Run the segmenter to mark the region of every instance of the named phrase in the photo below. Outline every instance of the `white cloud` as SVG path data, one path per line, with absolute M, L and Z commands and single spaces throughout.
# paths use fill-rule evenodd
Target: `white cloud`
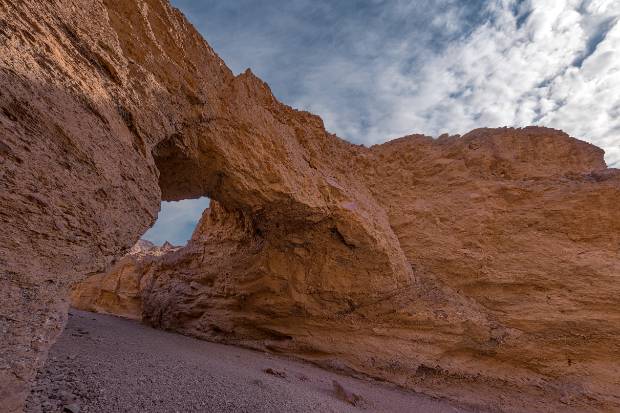
M 464 37 L 452 41 L 439 52 L 418 40 L 417 32 L 404 30 L 402 42 L 398 44 L 385 40 L 386 50 L 380 50 L 362 66 L 349 56 L 325 56 L 324 61 L 301 79 L 305 92 L 298 97 L 294 104 L 323 115 L 327 128 L 343 137 L 369 144 L 416 132 L 420 132 L 436 136 L 442 133 L 464 133 L 477 127 L 520 126 L 535 124 L 563 129 L 571 135 L 604 147 L 609 165 L 620 161 L 620 1 L 532 0 L 518 4 L 514 1 L 491 2 L 487 8 L 489 19 Z M 461 16 L 456 6 L 446 2 L 449 11 L 433 18 L 432 25 L 453 33 Z M 366 35 L 361 31 L 360 43 L 382 44 L 376 32 Z M 362 91 L 358 100 L 351 99 L 350 92 L 356 89 Z M 413 67 L 407 63 L 413 54 L 417 57 Z

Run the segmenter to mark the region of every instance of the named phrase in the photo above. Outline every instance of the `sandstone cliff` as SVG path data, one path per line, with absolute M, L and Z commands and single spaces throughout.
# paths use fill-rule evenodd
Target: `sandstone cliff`
M 83 310 L 111 314 L 138 320 L 142 318 L 142 303 L 141 296 L 145 280 L 143 276 L 146 272 L 150 261 L 165 254 L 176 251 L 181 248 L 173 246 L 167 242 L 160 247 L 156 246 L 148 241 L 141 240 L 129 251 L 130 252 L 111 267 L 107 272 L 93 275 L 85 280 L 74 285 L 71 291 L 70 300 L 73 307 Z
M 265 228 L 240 211 L 230 210 L 215 201 L 205 212 L 188 245 L 176 253 L 162 256 L 128 276 L 141 278 L 142 315 L 146 323 L 198 337 L 294 355 L 328 367 L 364 373 L 414 389 L 476 405 L 510 411 L 539 410 L 584 411 L 614 409 L 619 382 L 614 373 L 617 367 L 619 323 L 617 304 L 620 291 L 614 280 L 620 272 L 620 212 L 614 205 L 620 194 L 618 171 L 603 170 L 602 151 L 551 129 L 530 128 L 475 131 L 463 137 L 446 137 L 436 140 L 421 136 L 408 137 L 369 149 L 357 148 L 351 169 L 365 178 L 369 188 L 382 203 L 416 277 L 409 287 L 396 289 L 377 300 L 351 294 L 344 300 L 332 297 L 351 290 L 336 267 L 322 274 L 335 247 L 342 265 L 355 269 L 356 259 L 350 256 L 356 245 L 339 232 L 324 229 L 337 243 L 308 237 L 306 228 Z
M 0 1 L 0 304 L 0 404 L 18 412 L 33 374 L 65 322 L 69 285 L 110 268 L 154 221 L 161 199 L 174 200 L 207 195 L 215 201 L 188 247 L 156 260 L 140 293 L 145 322 L 202 337 L 288 353 L 326 365 L 361 372 L 435 394 L 498 409 L 612 410 L 620 408 L 617 366 L 620 329 L 618 282 L 620 171 L 606 168 L 600 150 L 556 131 L 538 128 L 478 130 L 463 137 L 409 137 L 371 148 L 352 145 L 325 131 L 320 118 L 282 105 L 250 70 L 235 77 L 179 12 L 162 0 Z

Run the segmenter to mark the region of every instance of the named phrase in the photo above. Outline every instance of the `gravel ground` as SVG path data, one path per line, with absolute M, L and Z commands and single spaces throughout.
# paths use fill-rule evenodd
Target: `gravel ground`
M 343 376 L 302 362 L 241 348 L 207 342 L 150 328 L 137 322 L 111 316 L 71 310 L 68 324 L 64 332 L 50 352 L 47 363 L 39 374 L 27 403 L 26 412 L 84 412 L 102 413 L 109 412 L 327 412 L 429 412 L 454 413 L 467 411 L 445 402 L 376 382 Z

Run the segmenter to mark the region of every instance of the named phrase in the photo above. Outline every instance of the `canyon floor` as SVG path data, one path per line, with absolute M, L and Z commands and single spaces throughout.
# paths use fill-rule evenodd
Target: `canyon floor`
M 352 412 L 356 411 L 461 413 L 473 410 L 367 379 L 349 377 L 282 357 L 236 347 L 207 342 L 151 328 L 131 320 L 72 309 L 66 329 L 51 350 L 46 364 L 39 374 L 27 402 L 26 412 L 99 412 Z

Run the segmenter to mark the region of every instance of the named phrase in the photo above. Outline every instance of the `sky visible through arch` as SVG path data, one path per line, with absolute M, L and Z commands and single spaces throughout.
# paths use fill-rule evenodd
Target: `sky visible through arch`
M 249 68 L 270 85 L 276 97 L 285 103 L 321 115 L 329 131 L 355 143 L 373 144 L 413 133 L 437 136 L 443 133 L 462 134 L 477 127 L 541 125 L 562 129 L 571 135 L 604 148 L 608 165 L 620 167 L 620 0 L 496 0 L 482 1 L 436 0 L 358 0 L 344 1 L 322 0 L 172 0 L 172 4 L 184 13 L 236 74 Z M 162 210 L 162 215 L 185 213 L 187 209 L 172 206 Z
M 189 200 L 166 202 L 162 202 L 160 211 L 157 221 L 154 226 L 141 237 L 158 245 L 162 245 L 166 240 L 175 245 L 185 245 L 191 236 L 195 227 L 201 216 L 204 209 L 208 208 L 210 202 L 209 198 L 204 197 L 202 198 Z

